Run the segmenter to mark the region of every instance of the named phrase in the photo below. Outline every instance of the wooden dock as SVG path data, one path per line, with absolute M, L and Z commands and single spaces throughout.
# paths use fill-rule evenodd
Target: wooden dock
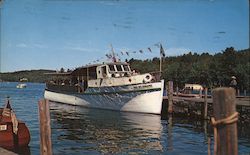
M 173 100 L 175 103 L 178 102 L 191 102 L 200 103 L 204 103 L 204 98 L 191 97 L 187 97 L 173 96 Z M 237 97 L 236 100 L 236 105 L 239 106 L 249 106 L 250 108 L 250 97 Z M 207 103 L 211 104 L 213 103 L 212 98 L 207 98 Z M 168 100 L 168 96 L 164 96 L 163 99 L 164 100 Z
M 198 97 L 190 97 L 176 96 L 172 96 L 172 112 L 174 115 L 178 115 L 185 116 L 202 118 L 207 119 L 211 118 L 212 115 L 213 117 L 213 100 L 210 95 L 207 99 L 206 97 L 206 103 L 204 96 Z M 250 123 L 250 99 L 249 95 L 248 97 L 239 96 L 237 97 L 236 98 L 236 106 L 237 110 L 240 114 L 240 119 L 242 119 Z M 168 104 L 169 104 L 168 100 L 168 96 L 164 96 L 163 99 L 163 113 L 161 114 L 166 115 L 168 112 Z M 207 104 L 207 108 L 204 108 L 206 104 Z M 206 111 L 206 113 L 204 109 L 208 110 Z

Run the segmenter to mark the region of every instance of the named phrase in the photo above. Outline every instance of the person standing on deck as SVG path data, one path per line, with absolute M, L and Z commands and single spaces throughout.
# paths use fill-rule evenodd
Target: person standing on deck
M 230 87 L 233 87 L 236 91 L 237 87 L 237 84 L 236 77 L 234 76 L 231 77 L 232 79 L 230 83 Z

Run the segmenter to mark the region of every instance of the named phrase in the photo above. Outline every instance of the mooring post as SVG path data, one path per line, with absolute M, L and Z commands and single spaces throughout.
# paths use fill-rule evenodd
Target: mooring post
M 199 92 L 199 97 L 202 98 L 202 89 L 200 87 Z
M 40 130 L 40 154 L 43 155 L 52 155 L 52 151 L 51 134 L 50 119 L 49 104 L 48 100 L 43 99 L 45 100 L 41 100 L 38 102 L 39 108 L 39 112 Z
M 237 155 L 238 153 L 238 147 L 237 130 L 237 126 L 238 114 L 236 111 L 236 101 L 235 90 L 232 88 L 216 88 L 212 93 L 213 100 L 213 104 L 214 118 L 211 119 L 212 123 L 214 127 L 214 154 L 221 155 L 229 154 L 233 155 Z
M 208 88 L 205 88 L 204 93 L 204 119 L 207 119 L 208 103 L 207 100 Z
M 168 113 L 171 114 L 173 113 L 173 81 L 168 81 Z
M 177 85 L 176 90 L 176 96 L 180 95 L 177 93 L 179 93 L 179 89 Z
M 237 96 L 240 96 L 240 89 L 237 89 Z

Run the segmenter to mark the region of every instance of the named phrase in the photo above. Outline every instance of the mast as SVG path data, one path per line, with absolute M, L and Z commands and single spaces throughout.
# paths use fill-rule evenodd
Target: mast
M 160 56 L 160 78 L 162 74 L 162 56 Z
M 115 55 L 115 54 L 112 44 L 110 44 L 111 48 L 112 56 L 112 60 L 113 62 L 117 62 Z

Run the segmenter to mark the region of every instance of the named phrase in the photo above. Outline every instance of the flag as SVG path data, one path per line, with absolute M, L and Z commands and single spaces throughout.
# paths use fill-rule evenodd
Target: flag
M 152 52 L 152 51 L 150 47 L 148 47 L 149 52 L 153 53 Z
M 110 54 L 106 54 L 106 57 L 110 59 L 112 58 L 112 55 Z
M 143 50 L 139 50 L 140 53 L 143 53 Z
M 121 50 L 121 54 L 124 55 L 122 51 Z
M 126 52 L 127 56 L 129 56 L 129 54 L 130 53 Z
M 165 52 L 161 44 L 160 45 L 160 53 L 161 57 L 165 57 Z

